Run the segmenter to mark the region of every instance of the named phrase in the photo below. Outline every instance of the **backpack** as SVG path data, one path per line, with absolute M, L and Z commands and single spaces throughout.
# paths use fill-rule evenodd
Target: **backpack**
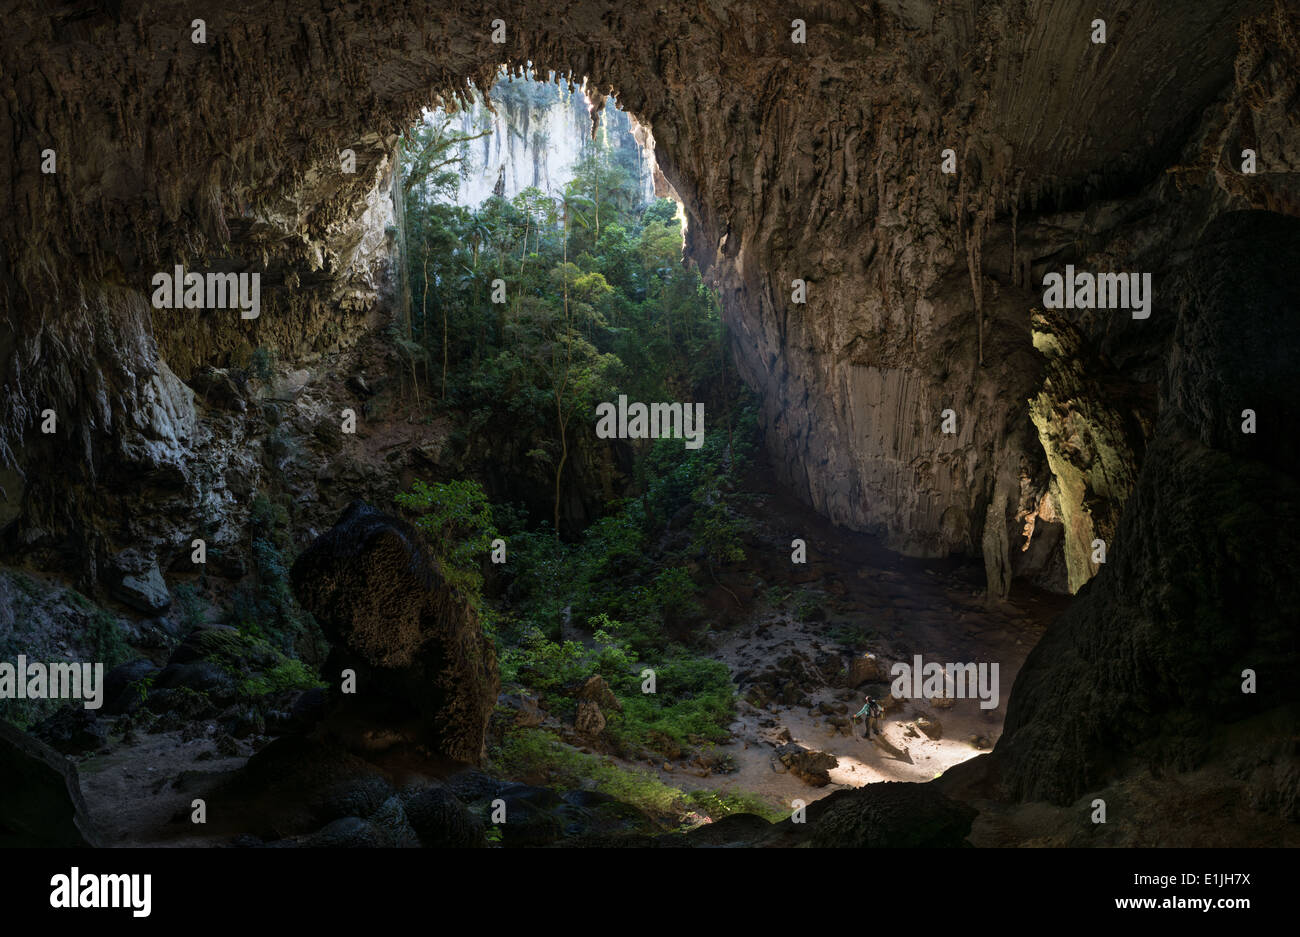
M 872 718 L 880 718 L 883 714 L 883 709 L 878 702 L 873 701 L 870 705 L 869 714 Z

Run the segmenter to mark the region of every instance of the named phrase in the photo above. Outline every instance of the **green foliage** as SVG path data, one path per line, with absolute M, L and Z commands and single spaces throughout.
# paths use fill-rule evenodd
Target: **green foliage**
M 730 739 L 729 726 L 734 716 L 735 696 L 728 668 L 722 662 L 685 655 L 656 665 L 656 692 L 652 694 L 639 693 L 639 683 L 635 691 L 619 697 L 624 711 L 608 714 L 607 734 L 623 749 L 631 752 L 645 746 L 668 757 L 678 757 L 684 750 L 709 742 L 724 742 Z
M 530 629 L 517 646 L 507 648 L 499 662 L 503 683 L 522 682 L 534 690 L 545 693 L 557 691 L 580 682 L 592 675 L 594 669 L 582 644 L 573 641 L 553 642 L 537 629 Z
M 636 630 L 603 615 L 589 622 L 593 630 L 591 646 L 575 641 L 552 642 L 534 627 L 516 645 L 505 647 L 500 661 L 503 684 L 521 683 L 543 696 L 548 711 L 570 717 L 577 706 L 571 693 L 594 675 L 603 676 L 619 700 L 623 710 L 607 712 L 607 735 L 622 750 L 634 754 L 645 747 L 676 758 L 684 748 L 709 742 L 725 742 L 729 737 L 728 727 L 733 718 L 735 698 L 728 668 L 722 663 L 693 656 L 682 649 L 655 664 L 656 693 L 642 693 L 640 658 L 628 640 L 635 640 Z
M 804 622 L 812 621 L 824 616 L 823 608 L 826 596 L 806 589 L 801 589 L 795 601 L 794 614 L 797 621 Z
M 130 650 L 123 636 L 115 616 L 103 609 L 96 609 L 92 615 L 89 625 L 89 640 L 92 647 L 94 659 L 104 664 L 106 669 L 110 669 L 130 657 Z
M 765 802 L 757 794 L 741 791 L 718 791 L 706 789 L 698 789 L 689 792 L 687 796 L 691 805 L 704 812 L 713 820 L 738 813 L 746 813 L 759 815 L 770 822 L 779 822 L 788 818 L 788 813 Z
M 506 776 L 550 784 L 563 789 L 579 789 L 586 782 L 594 782 L 596 789 L 662 820 L 676 820 L 687 807 L 681 791 L 667 786 L 649 771 L 624 769 L 606 758 L 584 754 L 558 740 L 553 734 L 543 729 L 527 728 L 511 733 L 491 753 L 494 770 Z
M 830 625 L 826 630 L 827 639 L 844 647 L 855 650 L 870 646 L 874 641 L 877 635 L 877 630 L 862 624 L 851 622 L 837 622 Z
M 406 321 L 394 336 L 412 370 L 434 393 L 419 404 L 444 413 L 455 428 L 447 441 L 461 480 L 415 485 L 396 499 L 428 534 L 447 577 L 469 593 L 493 628 L 504 682 L 544 695 L 550 712 L 572 713 L 572 690 L 593 674 L 603 675 L 625 705 L 623 713 L 607 714 L 609 735 L 623 748 L 668 751 L 725 739 L 734 706 L 727 668 L 698 659 L 686 645 L 706 625 L 700 595 L 725 567 L 745 559 L 740 488 L 757 441 L 757 412 L 731 364 L 719 303 L 696 269 L 682 260 L 683 232 L 673 200 L 642 202 L 636 154 L 599 140 L 584 145 L 571 180 L 556 198 L 530 187 L 508 199 L 493 196 L 474 209 L 445 203 L 434 175 L 407 189 L 403 226 L 409 297 Z M 623 394 L 633 401 L 701 402 L 709 426 L 700 449 L 686 449 L 681 438 L 647 442 L 596 438 L 595 406 Z M 491 94 L 514 134 L 522 131 L 531 114 L 562 101 L 554 85 L 501 81 Z M 443 145 L 448 126 L 437 119 L 418 128 L 400 170 L 406 180 L 460 151 Z M 509 562 L 501 567 L 484 565 L 497 528 L 507 532 Z M 654 662 L 662 691 L 642 695 L 637 675 L 642 660 Z M 492 282 L 506 281 L 505 302 L 494 302 Z M 521 507 L 501 512 L 503 496 Z
M 292 690 L 302 690 L 326 686 L 323 682 L 309 671 L 299 660 L 286 658 L 276 663 L 267 671 L 245 677 L 240 684 L 240 695 L 252 698 Z
M 757 795 L 747 792 L 698 790 L 687 793 L 666 784 L 650 771 L 625 768 L 604 757 L 585 754 L 563 743 L 548 731 L 536 727 L 515 731 L 491 752 L 493 769 L 503 775 L 533 783 L 544 783 L 564 789 L 578 789 L 594 783 L 596 790 L 636 807 L 661 823 L 661 829 L 676 828 L 690 811 L 702 812 L 712 820 L 737 813 L 755 813 L 771 821 L 783 820 L 784 814 L 763 802 Z
M 764 593 L 764 599 L 765 603 L 774 608 L 781 608 L 792 598 L 792 594 L 788 587 L 780 583 L 776 583 L 768 587 Z
M 205 624 L 206 620 L 205 610 L 208 605 L 200 595 L 196 587 L 190 583 L 180 583 L 171 590 L 174 602 L 180 613 L 180 623 L 183 629 L 188 631 Z
M 191 638 L 200 657 L 218 666 L 237 681 L 238 691 L 243 698 L 252 699 L 292 689 L 306 689 L 325 686 L 300 660 L 288 656 L 278 647 L 259 634 L 248 631 L 232 631 L 220 629 L 211 629 L 196 633 Z
M 141 703 L 145 702 L 150 691 L 159 673 L 154 673 L 128 684 L 128 688 L 137 694 Z
M 493 512 L 480 484 L 471 479 L 431 484 L 417 480 L 413 483 L 411 491 L 399 493 L 395 499 L 399 505 L 417 514 L 416 524 L 427 533 L 436 559 L 446 580 L 463 591 L 476 604 L 480 604 L 483 582 L 483 564 L 487 560 L 492 542 L 498 535 L 493 519 Z

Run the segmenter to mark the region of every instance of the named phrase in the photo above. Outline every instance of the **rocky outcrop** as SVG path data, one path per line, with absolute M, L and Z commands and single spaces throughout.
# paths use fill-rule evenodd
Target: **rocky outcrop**
M 1109 375 L 1100 374 L 1082 349 L 1078 331 L 1054 311 L 1035 310 L 1031 319 L 1035 347 L 1048 359 L 1041 388 L 1030 402 L 1030 414 L 1050 468 L 1052 480 L 1045 512 L 1049 517 L 1059 518 L 1063 528 L 1063 550 L 1070 592 L 1077 592 L 1094 574 L 1099 564 L 1092 557 L 1105 555 L 1092 546 L 1100 538 L 1104 546 L 1111 543 L 1125 501 L 1133 485 L 1142 439 L 1139 426 L 1126 426 L 1122 417 L 1106 403 L 1107 395 L 1098 385 Z
M 339 707 L 348 713 L 385 714 L 388 726 L 400 725 L 415 716 L 419 721 L 418 739 L 440 754 L 476 765 L 482 756 L 487 724 L 500 689 L 493 644 L 483 635 L 474 611 L 465 598 L 442 580 L 418 532 L 407 523 L 355 501 L 331 530 L 325 533 L 297 558 L 291 573 L 294 592 L 302 606 L 315 615 L 333 648 L 325 669 L 329 679 L 337 687 L 345 669 L 355 672 L 356 692 L 335 694 Z
M 857 790 L 836 792 L 809 808 L 810 843 L 815 847 L 867 848 L 958 847 L 964 845 L 975 815 L 974 810 L 945 796 L 932 785 L 882 782 Z
M 574 166 L 593 151 L 592 113 L 581 88 L 545 83 L 545 76 L 529 73 L 530 80 L 504 78 L 491 88 L 491 111 L 482 95 L 476 93 L 472 104 L 457 115 L 453 123 L 459 135 L 478 136 L 490 127 L 491 133 L 472 141 L 460 167 L 456 203 L 476 208 L 501 184 L 503 197 L 511 199 L 530 186 L 553 198 L 562 194 L 563 185 L 572 178 Z M 634 136 L 633 118 L 617 108 L 611 97 L 600 115 L 600 131 L 608 136 L 608 142 L 626 166 L 638 172 L 634 184 L 638 199 L 649 202 L 654 196 L 652 175 L 653 157 Z
M 1298 476 L 1300 409 L 1288 389 L 1300 348 L 1300 318 L 1291 259 L 1300 256 L 1300 221 L 1260 212 L 1228 214 L 1211 228 L 1170 293 L 1178 316 L 1157 429 L 1103 569 L 1048 631 L 1021 668 L 1010 696 L 1005 730 L 995 749 L 1007 791 L 1016 797 L 1066 803 L 1103 782 L 1129 760 L 1189 770 L 1204 759 L 1210 730 L 1300 700 L 1294 669 L 1294 622 L 1300 619 L 1300 595 L 1292 567 L 1300 549 L 1300 480 Z M 1256 432 L 1243 432 L 1245 409 L 1255 411 Z
M 43 743 L 0 721 L 0 847 L 81 847 L 97 844 L 93 829 L 86 814 L 75 765 Z

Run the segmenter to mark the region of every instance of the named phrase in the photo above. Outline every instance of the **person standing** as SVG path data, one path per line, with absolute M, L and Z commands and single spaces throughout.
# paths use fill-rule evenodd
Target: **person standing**
M 865 716 L 866 721 L 865 738 L 870 739 L 873 734 L 884 734 L 880 726 L 880 721 L 883 715 L 883 709 L 879 703 L 870 696 L 867 696 L 863 707 L 855 714 L 854 718 Z

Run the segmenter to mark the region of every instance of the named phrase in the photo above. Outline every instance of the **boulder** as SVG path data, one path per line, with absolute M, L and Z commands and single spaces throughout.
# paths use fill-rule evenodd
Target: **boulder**
M 0 847 L 80 847 L 98 845 L 92 826 L 87 816 L 75 766 L 47 745 L 0 720 Z
M 793 774 L 812 786 L 821 787 L 830 783 L 829 770 L 838 766 L 838 760 L 835 756 L 824 752 L 807 749 L 803 746 L 792 742 L 778 748 L 776 754 L 781 763 Z
M 156 560 L 141 556 L 135 549 L 128 549 L 119 554 L 113 563 L 121 576 L 111 588 L 112 595 L 132 608 L 147 615 L 155 615 L 167 610 L 172 600 Z
M 848 669 L 847 682 L 850 687 L 857 687 L 867 683 L 886 683 L 890 680 L 887 664 L 875 655 L 869 652 L 851 660 Z
M 539 726 L 545 721 L 546 715 L 540 708 L 538 698 L 524 695 L 519 698 L 519 706 L 514 721 L 515 725 L 523 727 L 534 727 Z
M 423 846 L 430 848 L 470 848 L 486 846 L 483 824 L 448 787 L 436 783 L 409 796 L 405 804 L 406 815 Z
M 385 836 L 385 845 L 394 848 L 417 848 L 422 844 L 410 822 L 403 803 L 399 797 L 395 795 L 386 800 L 367 820 Z
M 104 703 L 103 712 L 109 715 L 119 715 L 133 712 L 139 708 L 145 697 L 143 681 L 159 672 L 159 668 L 151 661 L 145 658 L 137 658 L 114 667 L 106 674 L 104 680 Z
M 593 675 L 586 682 L 577 694 L 577 700 L 582 701 L 587 701 L 597 704 L 603 711 L 622 711 L 622 706 L 605 679 L 599 675 Z
M 307 840 L 305 845 L 315 848 L 378 848 L 390 845 L 388 836 L 379 827 L 372 823 L 357 817 L 346 817 L 331 822 Z
M 240 388 L 228 370 L 209 367 L 199 368 L 192 377 L 189 383 L 200 399 L 207 405 L 239 412 L 244 412 L 248 406 Z
M 104 747 L 107 742 L 107 726 L 97 718 L 95 711 L 85 709 L 81 702 L 71 706 L 67 706 L 31 728 L 30 733 L 64 755 L 78 755 Z
M 935 718 L 931 716 L 922 714 L 917 717 L 916 724 L 917 728 L 932 740 L 937 740 L 941 739 L 943 735 L 943 731 L 941 723 Z
M 363 693 L 338 697 L 335 705 L 357 717 L 379 719 L 394 726 L 408 713 L 418 724 L 419 741 L 431 749 L 469 764 L 480 763 L 488 724 L 500 687 L 493 644 L 484 636 L 470 602 L 443 579 L 418 530 L 357 500 L 350 505 L 336 525 L 307 548 L 292 566 L 291 581 L 300 604 L 315 616 L 333 647 L 326 669 L 333 674 L 352 668 Z
M 855 789 L 838 791 L 810 806 L 807 813 L 811 844 L 815 847 L 870 848 L 953 847 L 964 845 L 977 811 L 946 796 L 932 785 L 900 782 L 882 782 Z

